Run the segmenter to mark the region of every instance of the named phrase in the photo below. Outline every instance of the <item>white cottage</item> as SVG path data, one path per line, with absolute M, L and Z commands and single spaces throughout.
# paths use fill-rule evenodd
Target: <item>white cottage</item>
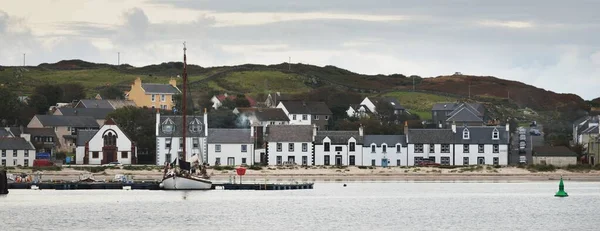
M 383 167 L 394 166 L 408 166 L 408 155 L 406 139 L 405 135 L 366 135 L 364 139 L 364 145 L 362 151 L 362 158 L 361 165 L 366 166 L 379 166 Z
M 296 164 L 297 165 L 312 165 L 313 161 L 313 142 L 314 140 L 313 125 L 269 125 L 266 130 L 266 140 L 267 144 L 265 156 L 260 158 L 267 160 L 268 165 Z
M 252 126 L 251 129 L 208 129 L 208 163 L 211 165 L 227 165 L 231 166 L 240 165 L 253 165 L 254 155 L 254 130 Z
M 108 119 L 99 130 L 93 131 L 87 131 L 83 130 L 78 132 L 76 144 L 76 164 L 89 164 L 94 165 L 107 164 L 113 162 L 118 162 L 122 164 L 136 164 L 137 156 L 137 151 L 135 143 L 120 129 L 112 119 Z
M 318 130 L 328 130 L 329 123 L 329 119 L 332 115 L 332 112 L 324 102 L 308 101 L 282 101 L 278 104 L 277 108 L 281 108 L 285 113 L 289 119 L 289 124 L 294 125 L 317 125 Z
M 34 145 L 30 142 L 30 138 L 29 134 L 21 134 L 21 137 L 0 137 L 0 150 L 1 154 L 0 156 L 1 166 L 23 166 L 25 167 L 32 166 L 36 155 Z
M 314 145 L 315 149 L 314 153 L 314 165 L 324 165 L 349 166 L 362 165 L 363 134 L 363 129 L 361 126 L 358 131 L 316 131 L 316 127 L 313 127 L 314 131 L 312 132 L 316 134 Z
M 156 119 L 156 165 L 163 165 L 167 162 L 173 162 L 178 155 L 182 157 L 184 142 L 186 142 L 186 159 L 190 159 L 194 155 L 200 155 L 201 159 L 204 163 L 208 163 L 207 146 L 207 142 L 206 138 L 208 135 L 207 115 L 206 110 L 203 116 L 190 115 L 186 116 L 186 123 L 184 127 L 183 122 L 183 117 L 180 115 L 161 115 L 157 110 Z M 186 141 L 183 140 L 183 129 L 186 129 Z

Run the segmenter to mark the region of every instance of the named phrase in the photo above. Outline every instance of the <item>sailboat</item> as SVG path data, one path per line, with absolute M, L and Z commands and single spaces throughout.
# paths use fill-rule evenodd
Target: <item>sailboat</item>
M 188 142 L 183 142 L 182 152 L 182 156 L 180 156 L 171 163 L 165 165 L 164 173 L 162 181 L 159 186 L 166 190 L 206 190 L 211 189 L 212 184 L 206 172 L 206 167 L 201 159 L 200 155 L 195 155 L 190 158 L 190 162 L 186 161 L 186 143 Z M 186 137 L 187 124 L 186 119 L 187 110 L 186 112 L 187 104 L 187 77 L 186 48 L 184 42 L 184 60 L 183 73 L 182 120 L 182 139 L 185 141 Z

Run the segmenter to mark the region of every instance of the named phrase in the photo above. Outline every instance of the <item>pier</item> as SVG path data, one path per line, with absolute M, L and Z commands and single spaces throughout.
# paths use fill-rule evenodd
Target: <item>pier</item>
M 45 183 L 10 183 L 7 185 L 7 189 L 28 189 L 51 190 L 121 190 L 125 189 L 132 190 L 162 190 L 159 185 L 159 182 L 136 182 L 132 183 L 112 182 L 47 182 Z M 275 184 L 243 184 L 221 183 L 213 183 L 211 189 L 214 190 L 292 190 L 313 189 L 314 183 Z

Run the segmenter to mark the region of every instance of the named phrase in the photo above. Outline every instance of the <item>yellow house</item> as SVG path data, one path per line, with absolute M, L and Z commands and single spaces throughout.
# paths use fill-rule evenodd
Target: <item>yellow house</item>
M 171 110 L 175 105 L 174 99 L 174 95 L 181 94 L 181 91 L 177 88 L 175 79 L 171 78 L 168 84 L 142 83 L 141 79 L 138 77 L 131 86 L 131 90 L 127 93 L 127 98 L 135 103 L 139 107 L 158 108 L 162 109 Z

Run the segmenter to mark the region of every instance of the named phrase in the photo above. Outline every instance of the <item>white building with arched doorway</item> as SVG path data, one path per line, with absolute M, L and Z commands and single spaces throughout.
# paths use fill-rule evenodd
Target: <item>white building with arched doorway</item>
M 76 145 L 76 164 L 84 164 L 97 165 L 106 164 L 114 162 L 118 162 L 122 164 L 136 164 L 137 156 L 137 149 L 135 144 L 116 124 L 112 119 L 108 119 L 105 123 L 98 131 L 79 131 L 77 136 Z

